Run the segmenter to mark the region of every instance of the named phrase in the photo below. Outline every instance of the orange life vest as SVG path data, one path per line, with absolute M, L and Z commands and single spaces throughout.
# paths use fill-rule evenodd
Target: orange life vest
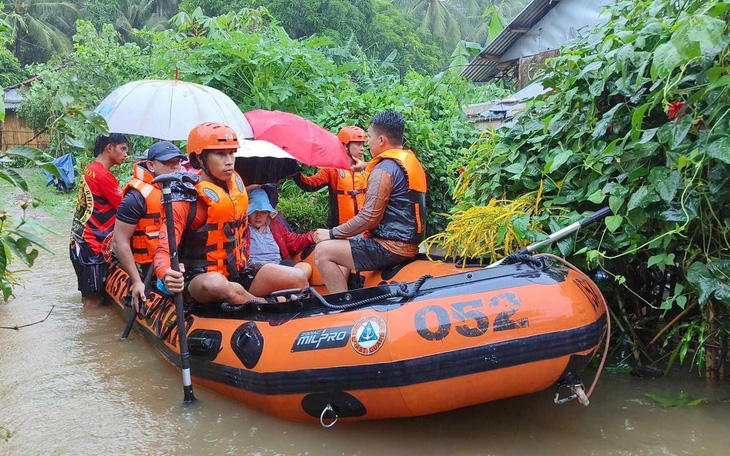
M 332 187 L 332 192 L 336 198 L 338 220 L 333 226 L 344 224 L 353 218 L 359 213 L 364 204 L 367 185 L 367 176 L 364 171 L 353 172 L 349 170 L 335 169 L 336 181 L 331 183 Z
M 235 172 L 228 184 L 228 192 L 212 182 L 202 181 L 196 185 L 199 197 L 207 204 L 207 217 L 204 224 L 195 231 L 186 230 L 180 243 L 180 260 L 186 265 L 186 270 L 192 273 L 217 272 L 227 277 L 235 277 L 247 263 L 244 236 L 247 225 L 248 196 L 241 177 Z M 191 204 L 191 211 L 195 210 L 197 204 Z
M 123 190 L 124 196 L 131 189 L 137 190 L 144 198 L 146 205 L 146 214 L 140 219 L 130 240 L 131 248 L 135 262 L 142 265 L 151 264 L 157 246 L 163 211 L 161 190 L 158 186 L 152 183 L 154 176 L 148 171 L 143 162 L 139 162 L 134 165 L 133 177 Z
M 427 188 L 426 175 L 420 163 L 412 151 L 403 149 L 389 149 L 371 160 L 366 170 L 368 177 L 377 164 L 386 159 L 391 159 L 400 165 L 406 175 L 409 191 L 400 195 L 391 195 L 383 216 L 377 227 L 370 231 L 371 236 L 386 239 L 418 244 L 424 239 L 425 229 L 425 199 Z

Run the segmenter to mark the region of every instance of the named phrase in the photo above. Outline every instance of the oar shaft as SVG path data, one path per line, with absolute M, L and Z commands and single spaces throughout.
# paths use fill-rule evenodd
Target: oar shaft
M 609 207 L 604 207 L 586 218 L 574 223 L 555 232 L 549 235 L 547 239 L 534 243 L 522 249 L 518 253 L 523 253 L 530 254 L 545 246 L 553 243 L 577 231 L 581 228 L 586 227 L 602 219 L 611 214 L 611 211 Z M 486 268 L 491 268 L 500 265 L 503 261 L 503 259 L 491 264 Z
M 180 355 L 184 394 L 184 403 L 189 403 L 195 401 L 192 384 L 190 368 L 190 359 L 187 341 L 187 333 L 184 314 L 183 298 L 181 293 L 174 293 L 174 300 L 178 330 Z M 175 271 L 180 271 L 174 223 L 172 205 L 172 195 L 169 181 L 165 181 L 162 188 L 163 202 L 165 212 L 171 264 L 171 268 Z
M 132 313 L 128 322 L 121 337 L 121 340 L 126 340 L 130 333 L 136 320 L 138 313 L 133 307 Z M 153 265 L 150 264 L 145 276 L 143 283 L 145 290 L 145 298 L 149 291 L 150 284 L 154 269 Z M 145 303 L 141 302 L 139 305 L 139 309 L 142 310 Z M 140 316 L 145 317 L 144 312 L 139 312 Z M 130 299 L 134 299 L 131 296 Z

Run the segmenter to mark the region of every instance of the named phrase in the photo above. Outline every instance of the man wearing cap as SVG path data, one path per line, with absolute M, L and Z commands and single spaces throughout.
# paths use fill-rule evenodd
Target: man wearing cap
M 141 269 L 142 275 L 146 275 L 152 264 L 154 254 L 157 247 L 159 230 L 162 222 L 163 207 L 161 201 L 161 189 L 152 182 L 155 177 L 181 170 L 181 160 L 185 157 L 175 145 L 165 140 L 154 144 L 148 149 L 147 158 L 134 164 L 134 175 L 123 191 L 123 199 L 118 209 L 112 245 L 121 266 L 130 276 L 132 287 L 132 301 L 134 308 L 138 310 L 139 303 L 145 301 L 145 286 L 137 266 Z

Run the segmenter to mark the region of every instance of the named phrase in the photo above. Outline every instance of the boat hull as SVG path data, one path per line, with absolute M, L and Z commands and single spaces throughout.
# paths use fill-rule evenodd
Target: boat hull
M 580 374 L 601 343 L 606 327 L 605 301 L 594 284 L 583 274 L 565 264 L 540 271 L 524 264 L 481 269 L 429 279 L 412 300 L 390 299 L 345 311 L 327 309 L 313 299 L 279 308 L 252 308 L 229 315 L 215 308 L 199 309 L 186 318 L 194 383 L 282 418 L 300 421 L 317 420 L 329 404 L 341 420 L 376 419 L 424 415 L 544 390 L 567 376 Z M 135 327 L 170 363 L 180 367 L 173 302 L 152 290 L 147 306 L 149 315 Z M 127 319 L 132 311 L 125 305 L 128 277 L 120 268 L 112 265 L 106 288 L 116 310 Z M 327 297 L 329 302 L 346 304 L 395 290 L 397 285 L 384 285 Z M 396 274 L 390 279 L 398 283 L 403 276 Z

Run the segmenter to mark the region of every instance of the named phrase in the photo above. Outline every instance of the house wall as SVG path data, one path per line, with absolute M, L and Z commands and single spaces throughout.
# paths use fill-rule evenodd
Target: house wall
M 551 10 L 501 56 L 500 61 L 509 61 L 537 54 L 556 49 L 581 35 L 581 31 L 604 22 L 608 19 L 608 15 L 600 15 L 603 7 L 611 3 L 615 3 L 615 0 L 560 0 Z
M 44 150 L 48 147 L 51 138 L 46 134 L 40 134 L 37 138 L 32 139 L 36 134 L 33 130 L 28 127 L 23 119 L 17 117 L 15 111 L 10 110 L 6 112 L 5 121 L 0 124 L 0 150 L 5 151 L 16 146 L 24 145 Z M 29 141 L 29 144 L 24 144 Z

